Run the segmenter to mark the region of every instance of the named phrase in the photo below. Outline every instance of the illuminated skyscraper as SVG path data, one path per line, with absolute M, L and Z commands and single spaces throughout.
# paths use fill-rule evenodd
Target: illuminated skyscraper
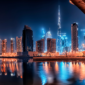
M 2 40 L 2 53 L 6 53 L 7 51 L 7 39 L 3 39 L 5 40 Z
M 67 36 L 65 35 L 61 35 L 61 54 L 64 50 L 65 52 L 65 48 L 67 47 Z
M 47 52 L 56 52 L 56 39 L 47 38 Z
M 72 51 L 78 51 L 78 27 L 77 23 L 73 23 L 71 26 L 71 34 L 72 46 Z
M 0 38 L 0 55 L 2 52 L 2 40 Z
M 15 52 L 14 51 L 14 38 L 11 38 L 10 41 L 11 53 Z
M 45 41 L 46 40 L 42 39 L 38 41 L 36 41 L 36 51 L 40 53 L 43 53 L 45 48 Z
M 33 32 L 31 28 L 26 25 L 25 24 L 22 36 L 22 40 L 23 48 L 23 52 L 32 51 L 33 51 Z
M 22 37 L 18 38 L 17 36 L 16 39 L 16 48 L 17 52 L 22 52 Z
M 45 40 L 45 52 L 47 52 L 47 38 L 52 38 L 52 35 L 50 30 L 46 33 Z
M 59 4 L 58 11 L 58 25 L 57 38 L 57 51 L 60 52 L 61 48 L 61 27 L 60 14 L 60 6 Z

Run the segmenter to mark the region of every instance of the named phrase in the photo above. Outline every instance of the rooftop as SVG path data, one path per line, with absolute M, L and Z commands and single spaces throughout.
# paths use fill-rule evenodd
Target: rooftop
M 24 27 L 24 29 L 27 29 L 32 30 L 30 26 L 29 28 L 26 24 Z

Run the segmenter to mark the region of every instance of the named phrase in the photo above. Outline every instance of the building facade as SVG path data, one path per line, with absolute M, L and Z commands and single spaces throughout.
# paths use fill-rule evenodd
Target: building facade
M 77 23 L 73 23 L 71 26 L 71 35 L 72 47 L 72 51 L 78 51 L 78 27 Z
M 33 51 L 33 32 L 31 28 L 26 25 L 25 24 L 22 36 L 22 40 L 23 48 L 23 52 L 32 51 Z
M 14 38 L 11 38 L 10 41 L 10 47 L 11 53 L 13 53 L 15 49 L 14 48 Z
M 56 52 L 56 39 L 54 39 L 48 38 L 47 41 L 47 52 Z
M 65 50 L 67 46 L 67 36 L 66 35 L 62 35 L 61 38 L 61 53 L 67 51 Z
M 17 52 L 22 52 L 22 36 L 19 38 L 20 37 L 16 37 L 16 48 Z
M 45 48 L 45 39 L 40 39 L 42 40 L 36 41 L 36 51 L 40 53 L 43 53 Z
M 2 53 L 6 53 L 7 51 L 7 39 L 3 39 L 5 40 L 2 40 Z

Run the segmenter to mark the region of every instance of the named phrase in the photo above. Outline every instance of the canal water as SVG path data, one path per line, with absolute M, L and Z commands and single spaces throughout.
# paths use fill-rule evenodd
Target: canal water
M 26 60 L 20 59 L 9 59 L 5 58 L 3 59 L 4 58 L 0 59 L 0 85 L 85 85 L 85 61 L 54 61 L 42 62 L 38 62 L 34 61 L 34 63 L 32 59 L 27 60 L 26 58 Z

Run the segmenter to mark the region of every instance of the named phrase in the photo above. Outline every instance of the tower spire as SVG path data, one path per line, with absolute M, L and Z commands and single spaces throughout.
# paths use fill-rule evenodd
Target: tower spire
M 61 20 L 60 15 L 60 5 L 58 5 L 58 24 L 57 37 L 57 51 L 60 52 L 61 50 L 61 23 L 60 18 Z
M 61 29 L 61 25 L 60 18 L 61 20 L 60 15 L 60 4 L 58 7 L 58 29 Z

